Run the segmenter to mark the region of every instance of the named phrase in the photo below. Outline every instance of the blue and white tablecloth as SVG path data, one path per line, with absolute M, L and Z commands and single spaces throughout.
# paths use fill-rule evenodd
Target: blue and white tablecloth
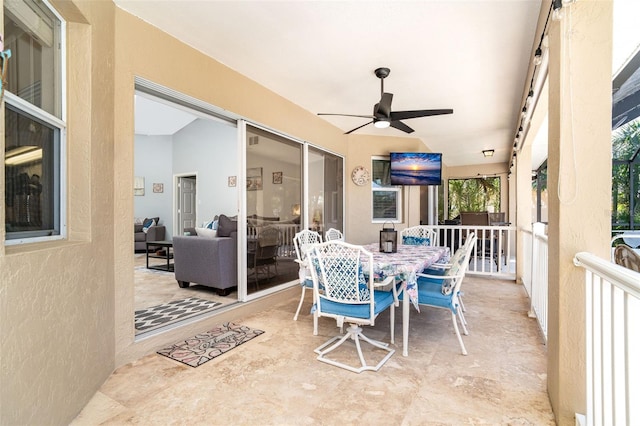
M 415 308 L 419 311 L 417 285 L 417 278 L 416 274 L 435 263 L 446 263 L 450 255 L 450 251 L 448 247 L 434 247 L 422 245 L 408 245 L 398 244 L 396 253 L 389 253 L 379 252 L 379 243 L 374 243 L 363 246 L 365 249 L 373 254 L 373 264 L 374 279 L 381 282 L 391 276 L 395 277 L 397 281 L 402 281 L 406 282 L 406 292 Z M 368 271 L 368 262 L 363 262 L 363 269 Z

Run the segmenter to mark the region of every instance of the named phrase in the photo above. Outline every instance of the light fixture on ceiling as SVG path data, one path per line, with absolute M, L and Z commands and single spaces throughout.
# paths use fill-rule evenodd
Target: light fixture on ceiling
M 378 119 L 374 122 L 374 126 L 377 128 L 381 129 L 388 128 L 390 125 L 390 121 L 382 119 Z
M 42 155 L 43 153 L 42 148 L 38 148 L 37 146 L 27 146 L 23 147 L 17 148 L 6 153 L 5 158 L 5 165 L 16 165 L 28 163 L 40 160 L 42 159 Z
M 486 149 L 488 150 L 483 150 L 482 152 L 485 158 L 486 157 L 492 157 L 494 154 L 494 150 L 492 149 Z

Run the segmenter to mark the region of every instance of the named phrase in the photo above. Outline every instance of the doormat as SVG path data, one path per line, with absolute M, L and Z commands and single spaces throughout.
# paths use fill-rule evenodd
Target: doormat
M 188 298 L 186 299 L 176 300 L 160 305 L 141 310 L 135 311 L 135 329 L 138 331 L 149 331 L 163 326 L 169 323 L 193 317 L 214 309 L 223 303 L 196 298 Z
M 206 332 L 197 335 L 184 341 L 158 351 L 157 353 L 195 368 L 228 351 L 250 340 L 259 335 L 265 332 L 229 322 Z

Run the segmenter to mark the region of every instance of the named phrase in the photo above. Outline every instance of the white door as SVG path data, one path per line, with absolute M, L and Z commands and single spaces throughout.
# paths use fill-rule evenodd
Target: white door
M 178 212 L 178 219 L 179 229 L 177 235 L 182 235 L 186 228 L 196 228 L 196 176 L 187 176 L 178 178 L 179 209 Z

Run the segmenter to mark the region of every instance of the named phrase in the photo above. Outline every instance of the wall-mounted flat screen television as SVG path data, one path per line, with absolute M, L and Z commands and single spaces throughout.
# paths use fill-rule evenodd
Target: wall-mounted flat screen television
M 390 180 L 392 185 L 441 185 L 442 153 L 401 152 L 390 152 Z

